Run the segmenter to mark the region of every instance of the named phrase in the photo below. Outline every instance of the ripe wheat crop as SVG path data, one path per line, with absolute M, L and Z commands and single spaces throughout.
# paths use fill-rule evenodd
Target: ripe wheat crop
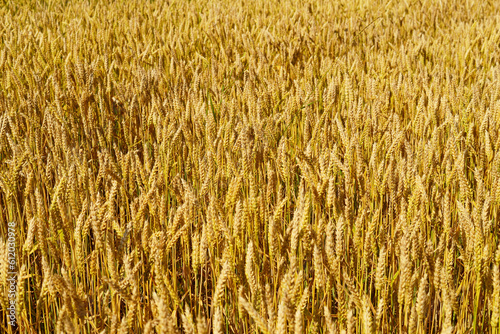
M 0 332 L 15 333 L 355 333 L 500 333 L 500 36 L 499 1 L 420 0 L 412 1 L 229 0 L 111 1 L 6 1 L 0 8 Z M 7 260 L 12 248 L 8 233 L 15 234 L 15 269 Z M 10 324 L 10 305 L 15 305 L 15 327 Z M 17 281 L 8 281 L 13 269 Z

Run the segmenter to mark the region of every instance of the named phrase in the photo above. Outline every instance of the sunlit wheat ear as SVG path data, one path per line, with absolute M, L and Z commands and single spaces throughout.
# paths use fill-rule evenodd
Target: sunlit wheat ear
M 398 2 L 336 3 L 248 2 L 205 3 L 201 1 L 177 2 L 140 1 L 84 3 L 54 0 L 52 5 L 12 2 L 0 7 L 3 28 L 0 37 L 0 222 L 16 221 L 13 232 L 0 223 L 1 255 L 8 260 L 8 232 L 15 234 L 17 296 L 8 297 L 8 261 L 1 262 L 0 303 L 4 309 L 14 299 L 19 332 L 203 333 L 248 332 L 291 333 L 356 333 L 371 332 L 494 333 L 499 331 L 499 282 L 500 245 L 496 237 L 500 191 L 500 87 L 495 16 L 478 14 L 495 11 L 495 2 L 429 1 L 423 6 Z M 409 13 L 395 26 L 386 22 L 387 17 L 401 17 L 401 12 Z
M 195 325 L 192 316 L 191 312 L 187 304 L 184 312 L 181 316 L 183 328 L 186 334 L 187 333 L 194 334 L 195 332 Z
M 222 270 L 218 278 L 217 283 L 214 294 L 212 305 L 212 307 L 218 307 L 222 301 L 222 299 L 224 292 L 225 285 L 227 281 L 231 274 L 231 263 L 226 259 L 223 265 Z
M 243 289 L 244 288 L 240 287 L 238 297 L 238 303 L 241 304 L 256 324 L 259 329 L 264 333 L 269 333 L 269 330 L 267 324 L 259 313 L 252 305 L 252 304 L 247 301 L 243 295 Z
M 379 257 L 377 263 L 375 281 L 375 288 L 380 291 L 385 283 L 386 277 L 385 269 L 386 271 L 386 251 L 385 247 L 383 247 L 380 252 Z
M 286 333 L 286 324 L 287 318 L 286 311 L 287 313 L 286 306 L 286 296 L 285 297 L 284 295 L 279 303 L 278 309 L 277 322 L 275 328 L 277 333 L 283 334 Z
M 365 295 L 362 302 L 363 308 L 362 314 L 363 314 L 362 322 L 363 326 L 363 333 L 373 333 L 374 329 L 373 328 L 373 316 L 370 303 L 369 298 Z
M 427 300 L 427 294 L 428 280 L 427 273 L 425 273 L 423 277 L 421 279 L 419 285 L 417 294 L 416 309 L 417 314 L 419 323 L 422 324 L 424 320 L 424 317 Z
M 213 333 L 216 334 L 220 334 L 224 333 L 223 320 L 222 310 L 221 306 L 215 306 L 215 308 L 212 322 L 213 328 Z
M 500 274 L 499 267 L 498 262 L 494 265 L 493 272 L 493 287 L 492 304 L 491 325 L 492 329 L 496 329 L 499 325 L 500 311 Z

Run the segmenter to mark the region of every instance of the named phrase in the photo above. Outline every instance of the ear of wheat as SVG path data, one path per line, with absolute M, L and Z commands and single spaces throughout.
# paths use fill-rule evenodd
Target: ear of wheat
M 46 2 L 5 2 L 0 5 L 0 304 L 1 332 L 158 333 L 466 333 L 499 333 L 500 305 L 499 244 L 500 164 L 500 80 L 499 23 L 496 15 L 498 2 L 449 0 L 400 2 L 364 1 L 324 2 L 316 0 L 184 1 L 54 1 Z

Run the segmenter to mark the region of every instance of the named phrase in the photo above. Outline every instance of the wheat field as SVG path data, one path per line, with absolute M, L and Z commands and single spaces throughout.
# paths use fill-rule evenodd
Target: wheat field
M 499 333 L 500 301 L 500 28 L 500 2 L 445 0 L 389 1 L 252 0 L 86 1 L 6 1 L 0 7 L 0 312 L 2 333 L 403 333 Z

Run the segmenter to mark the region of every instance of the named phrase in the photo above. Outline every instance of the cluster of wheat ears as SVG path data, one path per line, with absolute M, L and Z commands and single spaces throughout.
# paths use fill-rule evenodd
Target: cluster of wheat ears
M 7 1 L 0 5 L 0 332 L 47 333 L 499 333 L 500 306 L 500 216 L 500 33 L 499 2 L 446 0 L 388 1 L 251 0 L 89 1 Z M 16 222 L 17 277 L 16 308 L 17 329 L 8 325 L 7 222 Z

